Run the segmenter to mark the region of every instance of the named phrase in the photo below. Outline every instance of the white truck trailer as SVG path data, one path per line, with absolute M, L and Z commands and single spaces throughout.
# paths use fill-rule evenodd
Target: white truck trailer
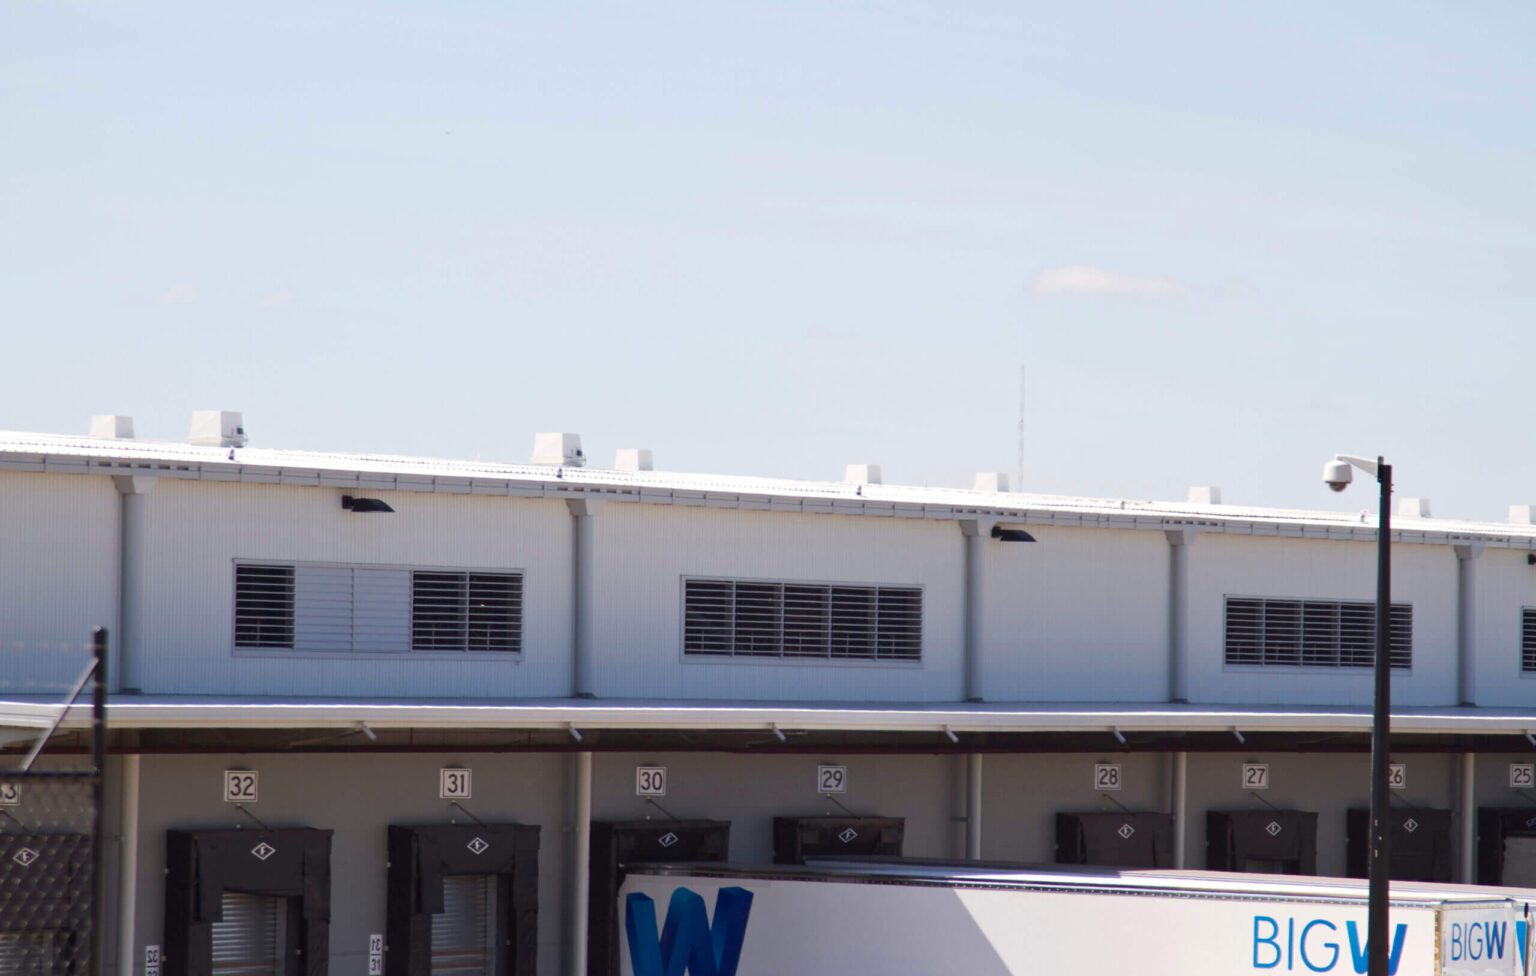
M 968 976 L 1350 976 L 1367 973 L 1367 885 L 1363 880 L 1163 871 L 1063 870 L 901 863 L 823 862 L 804 867 L 739 867 L 720 865 L 636 865 L 630 869 L 618 895 L 623 976 Z M 1396 883 L 1391 888 L 1390 971 L 1396 976 L 1529 976 L 1530 908 L 1507 889 Z

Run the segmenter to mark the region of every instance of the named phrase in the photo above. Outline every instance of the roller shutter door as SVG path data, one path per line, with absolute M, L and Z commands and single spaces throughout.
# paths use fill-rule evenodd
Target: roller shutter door
M 54 971 L 56 950 L 55 933 L 47 931 L 35 932 L 11 933 L 0 934 L 0 976 L 47 976 Z
M 493 925 L 494 875 L 451 875 L 444 878 L 443 912 L 432 915 L 432 942 L 431 971 L 434 976 L 494 976 Z
M 282 927 L 286 910 L 285 898 L 226 891 L 222 895 L 222 920 L 212 923 L 212 976 L 281 976 L 282 942 Z

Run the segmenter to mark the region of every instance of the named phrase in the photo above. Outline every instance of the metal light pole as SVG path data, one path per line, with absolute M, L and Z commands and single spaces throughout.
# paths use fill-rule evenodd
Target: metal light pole
M 1371 762 L 1370 849 L 1368 889 L 1368 976 L 1388 976 L 1390 947 L 1389 928 L 1389 815 L 1390 709 L 1390 519 L 1393 469 L 1379 456 L 1374 460 L 1339 454 L 1324 468 L 1324 479 L 1333 491 L 1342 491 L 1351 482 L 1351 465 L 1375 476 L 1380 486 L 1377 561 L 1376 639 L 1373 667 L 1374 695 Z

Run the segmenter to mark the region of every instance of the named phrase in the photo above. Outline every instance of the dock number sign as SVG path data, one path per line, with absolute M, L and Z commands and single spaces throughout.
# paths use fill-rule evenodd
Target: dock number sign
M 817 792 L 821 794 L 841 794 L 847 792 L 847 767 L 843 765 L 817 765 Z
M 1524 789 L 1536 786 L 1536 764 L 1520 763 L 1512 763 L 1509 767 L 1509 788 L 1514 789 Z
M 1094 788 L 1100 791 L 1118 791 L 1122 789 L 1122 769 L 1120 764 L 1095 764 L 1094 769 Z
M 441 768 L 440 773 L 440 799 L 472 799 L 472 770 L 460 768 Z
M 1253 791 L 1269 789 L 1270 784 L 1269 773 L 1269 765 L 1265 763 L 1247 763 L 1242 765 L 1242 785 L 1245 790 Z
M 638 766 L 636 770 L 636 796 L 665 796 L 667 791 L 667 769 L 663 766 Z
M 248 770 L 225 770 L 224 775 L 224 801 L 231 803 L 248 803 L 257 802 L 258 772 Z

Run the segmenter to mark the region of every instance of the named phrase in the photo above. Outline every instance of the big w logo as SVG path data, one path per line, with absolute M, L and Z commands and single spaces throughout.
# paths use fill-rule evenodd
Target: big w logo
M 703 898 L 686 887 L 679 887 L 672 894 L 664 926 L 658 935 L 655 903 L 649 896 L 633 892 L 626 897 L 625 928 L 632 966 L 635 976 L 724 976 L 736 976 L 753 895 L 741 887 L 723 887 L 717 892 L 713 926 L 709 920 Z

